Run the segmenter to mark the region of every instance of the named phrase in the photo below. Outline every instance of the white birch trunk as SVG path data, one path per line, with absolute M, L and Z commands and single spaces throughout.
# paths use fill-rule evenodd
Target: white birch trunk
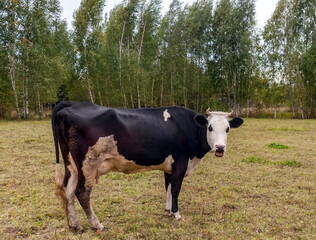
M 14 94 L 15 108 L 17 116 L 17 118 L 20 118 L 20 111 L 19 106 L 18 95 L 16 87 L 15 67 L 15 60 L 14 55 L 15 49 L 14 44 L 10 43 L 9 44 L 8 56 L 9 64 L 9 76 L 11 83 L 12 89 Z
M 141 106 L 141 100 L 140 87 L 140 83 L 139 78 L 140 80 L 139 74 L 140 62 L 143 45 L 143 41 L 146 27 L 146 23 L 145 21 L 141 37 L 141 40 L 138 51 L 138 56 L 137 63 L 138 61 L 137 77 L 136 81 L 137 87 L 137 98 L 138 108 L 142 107 Z
M 122 56 L 123 40 L 125 32 L 125 28 L 126 22 L 124 22 L 122 31 L 121 36 L 119 43 L 119 79 L 121 95 L 122 99 L 122 103 L 124 107 L 127 107 L 127 103 L 126 96 L 124 91 L 124 87 L 122 79 Z

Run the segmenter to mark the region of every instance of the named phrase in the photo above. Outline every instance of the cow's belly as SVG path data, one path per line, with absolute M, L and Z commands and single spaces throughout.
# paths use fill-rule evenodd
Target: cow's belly
M 162 171 L 171 173 L 171 165 L 173 162 L 172 156 L 168 156 L 162 164 L 156 165 L 146 166 L 142 166 L 137 164 L 133 161 L 125 159 L 124 156 L 118 155 L 114 157 L 112 156 L 103 160 L 98 170 L 99 174 L 101 175 L 105 174 L 110 171 L 114 171 L 121 172 L 128 174 L 142 172 L 154 170 L 160 170 Z
M 95 179 L 98 179 L 98 176 L 103 175 L 111 171 L 122 172 L 128 174 L 141 172 L 155 170 L 160 170 L 168 173 L 172 173 L 172 166 L 171 166 L 174 161 L 171 155 L 168 156 L 163 163 L 156 165 L 143 166 L 136 164 L 136 161 L 128 160 L 122 155 L 117 151 L 117 147 L 116 142 L 112 136 L 107 137 L 101 137 L 94 146 L 90 147 L 89 148 L 84 161 L 82 169 L 86 179 L 87 184 L 91 185 Z M 185 176 L 190 175 L 194 168 L 200 161 L 200 159 L 194 158 L 191 160 L 189 160 L 187 170 Z
M 166 172 L 171 173 L 171 165 L 173 162 L 171 155 L 167 157 L 163 163 L 156 165 L 143 166 L 136 164 L 136 162 L 131 160 L 127 160 L 124 156 L 119 153 L 117 149 L 117 143 L 111 135 L 107 137 L 101 137 L 94 146 L 89 147 L 88 151 L 84 160 L 82 169 L 86 178 L 92 178 L 90 179 L 96 178 L 100 175 L 106 174 L 110 171 L 114 171 L 121 172 L 128 174 L 154 170 L 160 170 Z

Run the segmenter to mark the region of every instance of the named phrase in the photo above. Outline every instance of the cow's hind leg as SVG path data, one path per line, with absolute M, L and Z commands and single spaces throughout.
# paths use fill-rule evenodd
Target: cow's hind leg
M 101 225 L 99 221 L 92 208 L 90 200 L 90 195 L 92 190 L 92 186 L 85 186 L 81 191 L 80 193 L 76 194 L 77 197 L 81 205 L 87 216 L 90 223 L 92 229 L 95 230 L 103 230 L 105 229 L 103 225 Z
M 56 174 L 55 178 L 56 184 L 56 189 L 55 194 L 59 197 L 61 198 L 64 207 L 66 212 L 68 224 L 70 228 L 76 231 L 82 231 L 82 228 L 78 222 L 75 210 L 74 201 L 75 191 L 77 186 L 78 180 L 78 176 L 76 172 L 73 167 L 74 166 L 68 165 L 65 170 L 65 174 L 64 179 L 61 172 L 61 164 L 56 164 Z
M 77 173 L 72 166 L 73 165 L 68 165 L 68 169 L 70 172 L 70 176 L 67 182 L 67 184 L 65 188 L 66 198 L 66 211 L 68 220 L 68 224 L 70 228 L 76 231 L 82 231 L 83 229 L 80 225 L 77 218 L 74 201 L 75 193 L 77 187 L 78 181 L 78 175 Z

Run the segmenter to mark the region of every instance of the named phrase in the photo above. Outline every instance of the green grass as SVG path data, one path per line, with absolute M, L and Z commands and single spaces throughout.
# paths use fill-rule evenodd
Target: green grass
M 293 160 L 288 160 L 284 161 L 278 161 L 274 163 L 277 165 L 291 167 L 296 167 L 294 168 L 298 167 L 301 167 L 302 165 L 299 161 Z
M 268 143 L 268 148 L 275 149 L 287 149 L 290 147 L 288 146 L 283 144 L 275 143 L 270 143 L 269 145 Z
M 241 162 L 249 164 L 270 164 L 282 166 L 291 167 L 301 167 L 302 165 L 299 161 L 293 160 L 276 161 L 272 161 L 268 159 L 254 156 L 250 157 L 248 157 L 241 160 Z
M 179 199 L 180 212 L 184 219 L 180 221 L 176 221 L 165 214 L 165 192 L 162 172 L 152 172 L 127 175 L 120 173 L 113 173 L 100 177 L 100 183 L 94 186 L 92 194 L 92 204 L 99 219 L 109 229 L 104 233 L 96 233 L 89 228 L 88 220 L 76 201 L 79 220 L 86 231 L 81 234 L 72 233 L 66 225 L 66 216 L 59 201 L 54 194 L 54 182 L 55 160 L 50 121 L 0 121 L 0 224 L 0 239 L 102 239 L 129 240 L 140 239 L 163 240 L 168 239 L 191 240 L 207 239 L 230 240 L 256 239 L 261 240 L 297 239 L 314 240 L 316 235 L 316 179 L 315 175 L 316 163 L 316 120 L 285 120 L 245 119 L 245 125 L 237 129 L 232 129 L 229 134 L 227 152 L 223 158 L 217 158 L 212 154 L 208 154 L 195 169 L 191 176 L 185 179 Z M 267 147 L 271 142 L 291 146 L 287 149 L 276 149 Z M 295 129 L 304 129 L 304 131 L 295 131 L 269 130 L 282 128 Z M 298 149 L 299 144 L 305 147 Z

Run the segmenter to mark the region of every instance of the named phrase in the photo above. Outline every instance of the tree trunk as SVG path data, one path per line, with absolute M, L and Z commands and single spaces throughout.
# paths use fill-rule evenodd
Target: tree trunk
M 303 119 L 305 119 L 305 116 L 303 106 L 301 102 L 300 101 L 300 105 L 301 117 Z
M 277 106 L 275 104 L 274 109 L 274 119 L 278 118 L 277 117 Z
M 25 66 L 24 73 L 24 81 L 23 79 L 24 85 L 24 113 L 23 111 L 24 115 L 24 118 L 27 119 L 29 118 L 29 91 L 28 87 L 29 75 L 28 77 L 29 71 L 28 66 Z M 26 58 L 28 59 L 28 57 Z M 28 60 L 26 61 L 28 62 Z
M 186 94 L 187 96 L 186 91 L 186 78 L 187 78 L 186 74 L 187 76 L 186 67 L 187 66 L 184 66 L 183 71 L 183 101 L 184 107 L 187 107 L 187 99 Z M 186 65 L 186 61 L 185 64 Z
M 161 81 L 160 96 L 160 107 L 162 107 L 164 103 L 163 101 L 164 89 L 164 78 L 162 75 Z
M 15 57 L 16 49 L 15 41 L 16 35 L 17 30 L 14 23 L 15 23 L 16 19 L 15 14 L 15 9 L 13 4 L 11 0 L 7 2 L 8 6 L 8 20 L 9 18 L 8 25 L 9 32 L 8 49 L 8 60 L 9 64 L 8 68 L 9 72 L 9 77 L 14 95 L 15 108 L 17 116 L 17 118 L 20 118 L 20 111 L 19 106 L 18 95 L 16 87 L 16 77 L 15 73 L 16 69 L 16 61 Z
M 89 75 L 87 75 L 87 79 L 88 89 L 89 97 L 91 102 L 94 103 L 94 99 L 93 94 L 91 87 L 91 84 Z
M 139 46 L 138 50 L 137 65 L 138 63 L 136 78 L 137 95 L 137 99 L 138 107 L 139 109 L 141 106 L 141 100 L 140 87 L 140 83 L 139 79 L 140 79 L 139 73 L 140 65 L 141 54 L 143 46 L 143 40 L 145 32 L 146 27 L 146 23 L 145 21 L 141 37 L 140 45 Z
M 155 81 L 155 77 L 153 77 L 151 87 L 151 106 L 154 107 L 154 91 Z
M 290 95 L 291 99 L 291 103 L 292 115 L 294 119 L 295 117 L 295 110 L 294 95 L 294 86 L 292 86 L 291 97 Z
M 89 66 L 87 58 L 87 54 L 86 45 L 84 48 L 84 56 L 85 66 L 86 72 L 86 76 L 85 76 L 87 81 L 88 91 L 89 96 L 91 103 L 94 103 L 93 91 L 92 90 L 90 78 L 89 71 Z
M 233 69 L 230 69 L 231 76 L 232 80 L 230 84 L 228 79 L 227 81 L 228 85 L 227 87 L 229 90 L 229 103 L 230 101 L 229 107 L 232 107 L 235 115 L 237 118 L 239 115 L 237 101 L 237 76 L 236 71 L 235 73 Z M 231 96 L 232 94 L 232 99 L 231 99 L 230 95 Z M 232 86 L 229 86 L 230 85 Z
M 101 96 L 100 85 L 98 78 L 96 81 L 98 91 L 97 89 L 97 91 L 99 100 L 99 104 L 102 106 L 103 106 L 102 95 Z
M 247 102 L 247 106 L 246 117 L 249 118 L 250 110 L 250 101 L 248 98 Z
M 10 42 L 9 45 L 8 53 L 9 67 L 9 76 L 14 95 L 15 107 L 17 118 L 20 118 L 20 111 L 19 106 L 18 95 L 16 87 L 15 67 L 15 62 L 14 53 L 15 51 L 14 44 Z
M 171 69 L 170 82 L 170 103 L 167 104 L 175 105 L 174 90 L 174 75 L 176 75 L 172 73 L 176 73 L 176 70 L 174 68 L 174 64 L 172 61 L 171 65 Z
M 132 84 L 132 80 L 130 72 L 131 71 L 130 54 L 130 43 L 128 39 L 127 51 L 128 61 L 128 84 L 130 93 L 129 96 L 130 94 L 131 107 L 134 108 L 134 101 L 133 92 L 134 84 Z M 126 98 L 126 102 L 127 106 L 128 106 L 127 96 Z M 126 94 L 125 95 L 126 97 Z
M 36 88 L 37 102 L 37 110 L 39 115 L 43 114 L 42 113 L 42 107 L 40 97 L 40 92 L 38 84 L 37 84 Z
M 125 28 L 126 22 L 124 22 L 122 31 L 121 36 L 121 38 L 119 42 L 119 77 L 120 89 L 121 93 L 122 103 L 124 107 L 127 107 L 127 101 L 124 89 L 124 87 L 122 79 L 122 56 L 123 40 L 125 32 Z

